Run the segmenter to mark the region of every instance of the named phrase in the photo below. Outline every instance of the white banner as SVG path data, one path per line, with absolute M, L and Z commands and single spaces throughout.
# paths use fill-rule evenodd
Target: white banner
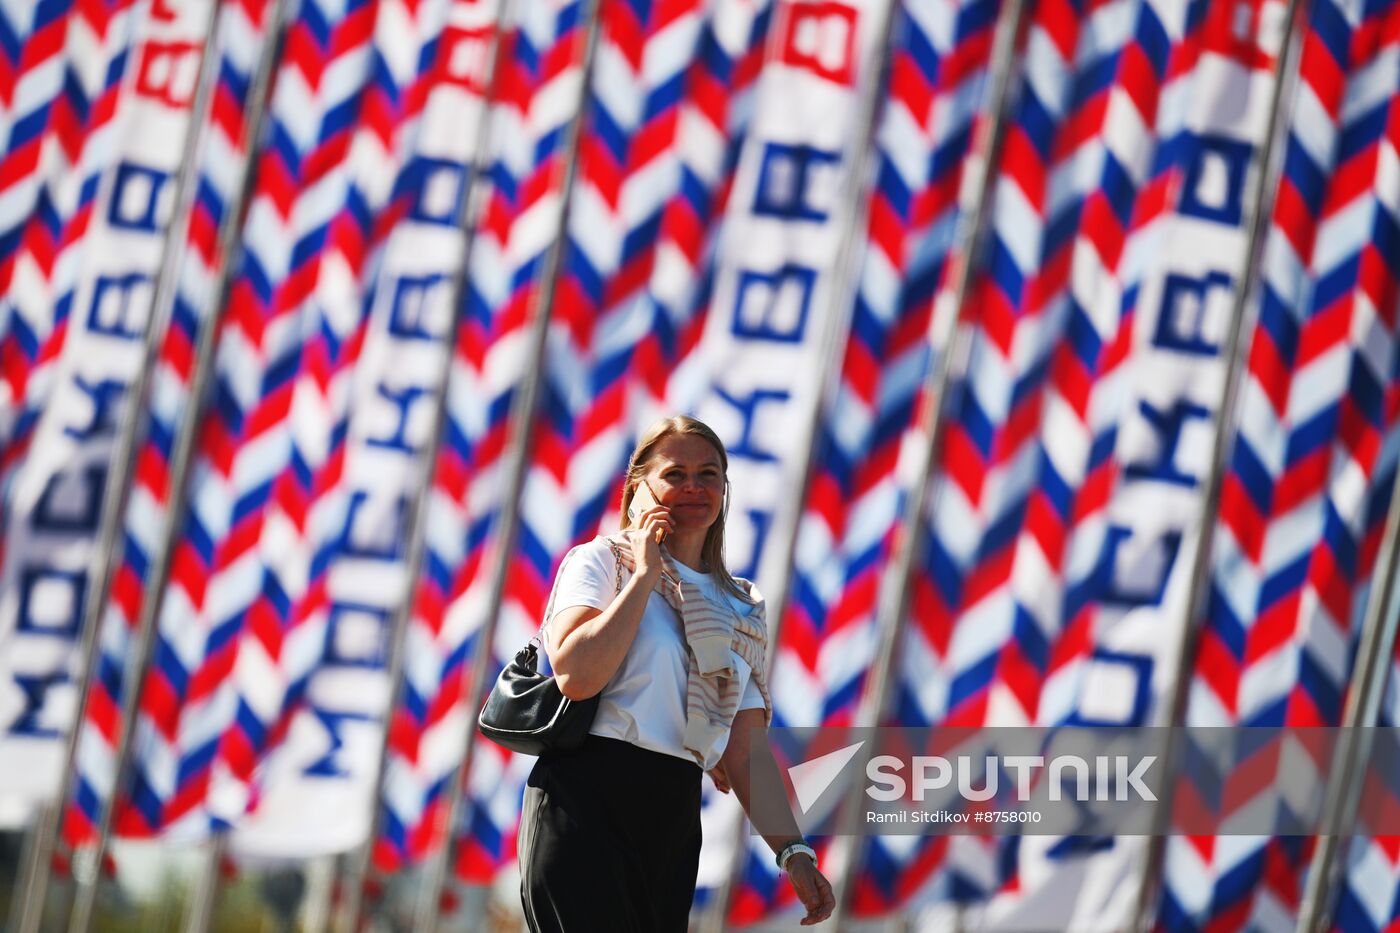
M 891 3 L 886 0 L 777 2 L 754 107 L 715 252 L 704 333 L 697 347 L 680 364 L 667 385 L 665 414 L 687 411 L 715 429 L 727 448 L 731 486 L 726 529 L 727 562 L 733 574 L 753 579 L 767 600 L 769 628 L 778 622 L 791 562 L 791 538 L 800 515 L 816 408 L 828 382 L 839 375 L 831 344 L 842 339 L 849 318 L 850 296 L 835 292 L 847 284 L 837 273 L 843 239 L 854 227 L 865 180 L 854 177 L 853 162 L 871 145 L 863 133 L 862 92 L 879 78 Z M 763 841 L 722 828 L 707 834 L 701 858 L 701 886 L 720 886 L 740 866 L 740 901 L 754 864 L 768 870 L 767 884 L 783 884 Z M 706 827 L 734 827 L 740 817 L 736 800 L 711 793 L 708 783 L 703 818 Z
M 715 429 L 727 447 L 732 486 L 727 537 L 730 570 L 755 580 L 769 602 L 771 622 L 784 595 L 788 543 L 801 505 L 796 494 L 806 476 L 812 413 L 832 365 L 827 338 L 838 338 L 846 322 L 846 296 L 835 295 L 837 256 L 855 204 L 851 193 L 860 185 L 851 175 L 853 156 L 869 142 L 859 138 L 859 88 L 877 79 L 877 55 L 890 5 L 884 0 L 848 2 L 779 3 L 753 117 L 740 158 L 716 253 L 704 335 L 698 347 L 680 364 L 668 384 L 666 401 L 672 411 L 690 412 Z
M 407 597 L 406 562 L 414 498 L 423 493 L 423 455 L 436 419 L 432 404 L 446 366 L 446 343 L 454 308 L 452 291 L 463 257 L 464 238 L 458 223 L 482 120 L 487 59 L 497 4 L 441 0 L 419 7 L 416 29 L 406 35 L 401 18 L 382 17 L 376 42 L 407 100 L 427 90 L 423 111 L 397 130 L 398 151 L 359 163 L 352 171 L 373 205 L 402 200 L 407 212 L 395 225 L 372 277 L 374 292 L 369 329 L 354 373 L 344 468 L 328 528 L 324 605 L 316 609 L 326 632 L 324 654 L 310 678 L 285 740 L 270 756 L 259 777 L 252 813 L 237 826 L 231 845 L 241 855 L 299 858 L 346 851 L 366 841 L 376 797 L 380 752 L 393 687 L 385 670 L 391 621 Z M 436 37 L 438 58 L 421 63 L 422 51 Z M 398 171 L 383 171 L 386 158 Z
M 213 0 L 160 1 L 147 9 L 123 79 L 104 168 L 87 229 L 74 254 L 56 267 L 52 300 L 67 307 L 66 335 L 30 448 L 5 491 L 4 563 L 0 573 L 0 801 L 0 814 L 22 815 L 29 803 L 51 800 L 61 783 L 66 736 L 74 721 L 82 672 L 77 650 L 81 624 L 105 554 L 95 553 L 111 458 L 129 410 L 128 392 L 143 362 L 147 327 L 168 224 L 175 206 L 177 179 Z M 73 290 L 59 294 L 70 274 Z
M 1247 216 L 1274 83 L 1270 65 L 1283 43 L 1281 4 L 1264 4 L 1243 19 L 1216 10 L 1193 39 L 1205 46 L 1191 73 L 1165 87 L 1158 108 L 1158 146 L 1177 146 L 1175 200 L 1158 220 L 1135 232 L 1126 245 L 1123 281 L 1141 282 L 1136 301 L 1133 350 L 1125 385 L 1130 393 L 1116 440 L 1117 481 L 1106 510 L 1071 531 L 1067 588 L 1087 587 L 1094 606 L 1090 641 L 1068 662 L 1052 671 L 1041 687 L 1038 722 L 1045 725 L 1165 725 L 1176 678 L 1193 676 L 1178 657 L 1196 548 L 1202 536 L 1202 495 L 1211 468 L 1212 446 L 1225 380 L 1224 342 L 1247 259 Z M 1015 856 L 1014 886 L 985 905 L 984 926 L 1001 930 L 1069 929 L 1113 932 L 1133 925 L 1146 837 L 1030 837 L 1022 838 Z M 1184 5 L 1151 3 L 1164 22 L 1183 24 Z M 1250 13 L 1250 4 L 1235 4 L 1235 12 Z

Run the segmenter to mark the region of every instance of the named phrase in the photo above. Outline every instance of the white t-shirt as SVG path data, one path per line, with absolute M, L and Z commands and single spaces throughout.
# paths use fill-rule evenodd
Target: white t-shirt
M 681 620 L 662 595 L 653 588 L 634 639 L 617 671 L 604 688 L 590 734 L 623 740 L 640 747 L 694 761 L 695 757 L 684 746 L 688 661 Z M 602 610 L 611 604 L 617 589 L 616 560 L 608 543 L 600 538 L 580 546 L 565 561 L 556 584 L 554 615 L 572 607 L 587 606 Z M 678 573 L 700 586 L 706 597 L 720 604 L 721 596 L 742 616 L 755 612 L 756 607 L 721 589 L 712 575 L 695 571 L 676 560 Z M 764 708 L 763 698 L 752 678 L 749 666 L 731 647 L 731 659 L 742 691 L 739 709 Z M 728 732 L 715 742 L 721 753 L 728 741 Z M 624 586 L 631 575 L 624 565 L 622 572 Z

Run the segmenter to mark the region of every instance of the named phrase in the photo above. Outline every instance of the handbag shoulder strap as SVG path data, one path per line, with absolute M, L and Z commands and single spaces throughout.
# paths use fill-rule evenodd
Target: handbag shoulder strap
M 561 562 L 553 583 L 541 627 L 532 638 L 530 643 L 538 645 L 542 643 L 544 631 L 552 620 L 559 581 L 562 576 L 565 565 L 571 556 L 584 545 L 576 545 L 567 552 Z M 622 563 L 615 544 L 609 542 L 614 554 L 615 564 L 615 586 L 614 599 L 620 593 L 622 586 Z

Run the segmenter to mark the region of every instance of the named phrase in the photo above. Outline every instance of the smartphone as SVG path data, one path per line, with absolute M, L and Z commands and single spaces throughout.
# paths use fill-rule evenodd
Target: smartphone
M 636 526 L 645 512 L 659 505 L 659 504 L 646 482 L 642 482 L 637 485 L 628 509 L 629 524 Z M 665 537 L 665 530 L 658 530 L 657 536 L 658 544 Z

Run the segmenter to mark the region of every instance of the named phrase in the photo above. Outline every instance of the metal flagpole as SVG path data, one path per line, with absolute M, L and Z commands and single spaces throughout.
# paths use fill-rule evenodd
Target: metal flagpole
M 208 930 L 214 913 L 223 862 L 227 847 L 227 831 L 218 831 L 211 834 L 204 851 L 202 869 L 196 880 L 189 907 L 183 926 L 185 933 L 203 933 Z
M 1165 734 L 1159 760 L 1167 779 L 1174 784 L 1177 772 L 1175 727 L 1184 718 L 1199 634 L 1198 620 L 1203 614 L 1209 591 L 1209 574 L 1215 522 L 1218 515 L 1224 475 L 1228 463 L 1237 402 L 1244 367 L 1243 332 L 1259 284 L 1272 198 L 1282 166 L 1283 135 L 1288 131 L 1284 115 L 1292 99 L 1300 47 L 1298 26 L 1301 0 L 1288 0 L 1284 23 L 1284 46 L 1277 60 L 1268 123 L 1248 208 L 1251 213 L 1243 274 L 1232 305 L 1228 331 L 1222 350 L 1225 363 L 1225 382 L 1215 423 L 1211 467 L 1207 477 L 1184 617 L 1181 621 L 1176 673 L 1169 696 Z M 1142 932 L 1151 928 L 1155 916 L 1170 819 L 1170 807 L 1158 807 L 1153 813 L 1153 831 L 1147 841 L 1133 928 Z M 1169 785 L 1163 799 L 1169 799 L 1173 790 Z
M 460 311 L 467 284 L 479 204 L 474 193 L 483 174 L 482 167 L 489 156 L 491 111 L 498 88 L 496 63 L 502 29 L 511 0 L 501 0 L 486 57 L 486 74 L 491 76 L 484 99 L 479 133 L 463 185 L 453 225 L 463 233 L 461 259 L 450 290 L 449 306 L 452 310 L 444 340 L 441 376 L 432 397 L 433 424 L 422 454 L 420 480 L 415 486 L 404 574 L 406 588 L 389 626 L 386 668 L 390 700 L 386 709 L 371 799 L 371 818 L 366 841 L 345 857 L 346 876 L 338 881 L 343 898 L 338 925 L 342 929 L 356 929 L 362 912 L 364 886 L 371 871 L 374 845 L 382 827 L 383 807 L 380 797 L 387 765 L 390 727 L 393 713 L 404 690 L 405 642 L 414 603 L 414 596 L 425 553 L 428 509 L 432 482 L 446 426 L 446 398 L 461 316 Z
M 584 108 L 588 99 L 598 35 L 600 0 L 587 0 L 585 45 L 576 114 L 568 126 L 562 157 L 565 167 L 559 213 L 559 235 L 549 247 L 541 267 L 542 294 L 534 311 L 527 359 L 531 362 L 510 414 L 511 427 L 500 526 L 491 561 L 491 586 L 486 606 L 485 623 L 477 638 L 468 695 L 468 709 L 477 710 L 484 695 L 484 681 L 492 658 L 494 631 L 503 601 L 506 578 L 520 525 L 520 501 L 531 450 L 532 423 L 545 361 L 545 347 L 567 236 L 567 223 L 577 169 Z M 448 777 L 445 838 L 427 863 L 426 884 L 420 889 L 413 928 L 430 931 L 438 926 L 442 892 L 455 848 L 455 833 L 477 738 L 475 728 L 468 730 L 462 758 Z
M 8 928 L 16 931 L 36 929 L 39 921 L 29 919 L 31 909 L 41 916 L 47 891 L 47 885 L 52 868 L 54 810 L 62 811 L 57 805 L 41 807 L 34 818 L 35 822 L 24 834 L 19 866 L 13 886 Z M 85 692 L 86 680 L 80 687 Z M 57 800 L 65 799 L 61 793 Z
M 200 421 L 196 415 L 213 373 L 209 364 L 216 344 L 217 324 L 226 303 L 236 262 L 234 257 L 251 179 L 256 167 L 256 144 L 261 132 L 267 94 L 275 64 L 281 53 L 281 25 L 289 0 L 277 0 L 271 23 L 277 37 L 265 52 L 249 95 L 249 144 L 236 205 L 224 219 L 219 235 L 220 254 L 223 258 L 213 312 L 202 326 L 195 357 L 191 396 L 195 408 L 181 425 L 173 450 L 171 473 L 171 505 L 166 517 L 163 549 L 154 575 L 149 584 L 132 643 L 131 664 L 124 681 L 128 691 L 124 699 L 115 755 L 111 792 L 100 805 L 99 836 L 92 858 L 99 871 L 111 841 L 116 804 L 130 778 L 132 736 L 143 682 L 152 659 L 155 627 L 171 567 L 172 541 L 184 518 L 187 494 L 185 484 Z M 69 925 L 70 931 L 87 931 L 96 895 L 97 872 L 79 880 Z M 169 263 L 162 270 L 159 286 L 163 309 L 172 301 L 179 264 Z M 201 91 L 208 97 L 204 79 L 210 45 L 206 47 L 206 61 L 201 63 Z M 194 159 L 189 153 L 182 169 L 182 178 Z M 213 41 L 218 26 L 215 21 L 207 41 Z M 92 601 L 97 607 L 105 607 L 106 599 Z M 172 222 L 170 235 L 180 228 Z M 60 810 L 66 798 L 60 798 Z
M 781 584 L 769 614 L 769 645 L 776 649 L 791 590 L 789 584 L 804 507 L 813 479 L 813 470 L 823 414 L 832 410 L 839 387 L 842 360 L 858 287 L 862 239 L 868 219 L 870 184 L 870 156 L 875 144 L 882 94 L 887 85 L 894 12 L 898 0 L 886 0 L 882 19 L 876 25 L 876 44 L 872 54 L 872 76 L 858 104 L 856 140 L 860 140 L 852 156 L 847 193 L 840 213 L 842 232 L 833 267 L 833 282 L 826 297 L 818 389 L 803 420 L 807 441 L 801 481 L 795 492 L 795 505 L 789 526 L 783 530 L 780 571 L 774 576 Z M 735 885 L 745 860 L 746 815 L 739 813 L 733 827 L 735 847 L 731 869 L 700 926 L 703 933 L 720 933 Z M 770 680 L 776 660 L 776 650 L 771 650 L 768 659 Z
M 306 865 L 307 887 L 300 909 L 302 933 L 323 933 L 328 928 L 338 856 L 330 855 L 317 858 Z
M 174 200 L 161 251 L 162 261 L 147 318 L 142 362 L 126 395 L 127 409 L 121 431 L 115 441 L 104 489 L 98 535 L 89 577 L 96 582 L 84 604 L 79 655 L 82 670 L 77 690 L 77 702 L 66 740 L 58 792 L 52 804 L 40 813 L 19 878 L 22 893 L 16 900 L 14 930 L 29 933 L 41 926 L 56 847 L 68 801 L 73 792 L 77 746 L 99 651 L 99 631 L 120 552 L 118 542 L 121 534 L 151 370 L 172 307 L 178 263 L 171 260 L 179 254 L 183 223 L 193 199 L 194 155 L 197 149 L 201 116 L 208 108 L 217 69 L 210 64 L 216 40 L 218 3 L 211 3 L 199 75 L 191 104 L 190 119 L 175 184 Z
M 1322 832 L 1311 860 L 1297 930 L 1307 933 L 1321 933 L 1329 926 L 1340 876 L 1342 846 L 1351 839 L 1374 740 L 1373 729 L 1377 724 L 1394 653 L 1400 616 L 1400 591 L 1396 578 L 1400 571 L 1400 468 L 1397 468 L 1387 520 L 1369 595 L 1351 682 L 1356 686 L 1348 694 L 1345 714 L 1329 774 L 1336 776 L 1329 784 L 1323 810 Z
M 934 474 L 944 432 L 945 414 L 951 408 L 947 398 L 966 369 L 970 350 L 969 330 L 958 327 L 978 265 L 980 251 L 990 221 L 994 187 L 1003 147 L 1015 67 L 1015 55 L 1028 5 L 1026 0 L 1009 0 L 996 32 L 990 67 L 992 117 L 970 222 L 958 239 L 963 245 L 955 286 L 948 302 L 936 310 L 930 331 L 935 349 L 945 347 L 940 359 L 936 357 L 925 381 L 926 397 L 932 400 L 920 414 L 926 440 L 900 523 L 896 556 L 882 582 L 877 611 L 880 642 L 867 693 L 857 714 L 857 723 L 878 726 L 888 702 L 893 661 L 910 607 L 913 574 L 919 562 L 918 531 L 927 507 L 937 503 Z M 834 844 L 846 847 L 835 889 L 837 906 L 833 916 L 835 930 L 843 927 L 861 851 L 854 833 L 858 802 L 852 796 L 842 817 L 842 830 Z M 857 757 L 864 763 L 872 749 L 864 748 Z

